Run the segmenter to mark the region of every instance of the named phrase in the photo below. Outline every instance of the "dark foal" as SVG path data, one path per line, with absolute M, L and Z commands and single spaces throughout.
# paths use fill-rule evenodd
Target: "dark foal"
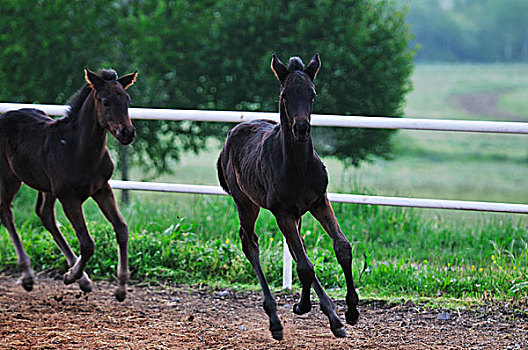
M 106 144 L 107 130 L 123 145 L 131 144 L 135 136 L 135 131 L 128 114 L 130 98 L 126 91 L 136 81 L 137 71 L 119 78 L 114 70 L 104 70 L 98 75 L 85 68 L 86 83 L 70 100 L 70 109 L 65 117 L 54 120 L 38 109 L 25 109 L 9 111 L 0 116 L 0 219 L 7 229 L 14 244 L 18 259 L 23 287 L 28 291 L 33 290 L 34 278 L 29 259 L 15 228 L 12 209 L 12 201 L 22 182 L 39 191 L 36 206 L 36 212 L 46 229 L 50 231 L 55 241 L 65 256 L 71 268 L 64 276 L 65 285 L 78 281 L 82 290 L 88 292 L 92 290 L 91 282 L 84 269 L 95 248 L 94 242 L 87 229 L 81 204 L 91 196 L 114 228 L 119 248 L 118 281 L 115 297 L 121 302 L 126 298 L 127 282 L 129 274 L 127 253 L 128 237 L 128 228 L 117 207 L 112 189 L 108 183 L 114 169 Z M 56 225 L 54 207 L 57 198 L 60 202 L 75 231 L 80 245 L 80 258 L 76 256 Z
M 313 266 L 308 257 L 300 230 L 302 215 L 309 211 L 322 225 L 334 242 L 334 250 L 345 275 L 347 286 L 346 300 L 348 309 L 345 315 L 348 323 L 354 325 L 360 316 L 357 310 L 358 298 L 353 281 L 351 247 L 339 226 L 326 194 L 328 179 L 325 167 L 313 148 L 310 121 L 314 98 L 316 94 L 313 82 L 320 67 L 319 55 L 317 53 L 306 67 L 298 57 L 292 57 L 286 67 L 274 54 L 270 66 L 281 84 L 279 103 L 280 115 L 280 124 L 265 119 L 240 124 L 231 130 L 218 160 L 217 167 L 220 184 L 233 198 L 237 207 L 241 227 L 239 232 L 244 252 L 254 269 L 263 291 L 264 299 L 263 306 L 270 319 L 270 328 L 273 338 L 279 340 L 283 338 L 283 328 L 277 314 L 276 302 L 269 288 L 259 260 L 258 238 L 254 231 L 255 223 L 261 207 L 271 211 L 276 218 L 279 228 L 285 237 L 291 253 L 297 264 L 297 272 L 303 288 L 299 302 L 293 308 L 294 313 L 301 315 L 311 311 L 310 290 L 312 285 L 319 298 L 322 311 L 328 316 L 333 334 L 338 337 L 346 336 L 345 328 L 334 310 L 333 304 L 315 275 Z

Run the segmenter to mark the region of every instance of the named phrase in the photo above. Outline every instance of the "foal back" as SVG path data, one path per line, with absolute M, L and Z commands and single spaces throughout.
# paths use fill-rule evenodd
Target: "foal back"
M 22 181 L 32 187 L 45 192 L 50 192 L 51 190 L 49 179 L 45 176 L 47 172 L 45 165 L 50 162 L 47 156 L 51 153 L 46 151 L 49 146 L 52 142 L 49 137 L 53 130 L 56 121 L 48 116 L 41 110 L 29 108 L 24 109 L 9 111 L 0 116 L 0 182 L 15 181 L 21 182 Z M 52 154 L 52 158 L 61 158 L 57 151 Z

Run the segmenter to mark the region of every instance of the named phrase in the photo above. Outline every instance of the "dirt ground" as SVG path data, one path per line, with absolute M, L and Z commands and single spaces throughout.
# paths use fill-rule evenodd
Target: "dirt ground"
M 279 314 L 284 326 L 284 341 L 274 341 L 269 333 L 267 317 L 261 307 L 261 293 L 212 290 L 197 286 L 170 286 L 154 287 L 132 284 L 126 301 L 120 304 L 112 297 L 113 285 L 105 282 L 97 282 L 92 293 L 84 294 L 78 290 L 76 285 L 66 286 L 58 279 L 38 277 L 33 292 L 25 292 L 13 276 L 1 276 L 0 281 L 0 349 L 357 349 L 511 349 L 528 348 L 528 301 L 518 301 L 515 306 L 510 304 L 477 306 L 462 310 L 430 310 L 411 302 L 394 304 L 373 300 L 362 301 L 360 322 L 355 326 L 346 326 L 348 337 L 339 339 L 332 336 L 327 320 L 314 300 L 314 309 L 305 316 L 294 315 L 291 308 L 298 295 L 290 294 L 278 294 Z M 336 305 L 341 317 L 345 310 L 344 302 L 337 300 Z
M 506 89 L 504 90 L 497 90 L 466 94 L 451 95 L 448 99 L 448 103 L 454 107 L 459 108 L 476 116 L 485 116 L 494 120 L 505 121 L 526 121 L 526 116 L 521 116 L 513 114 L 506 110 L 499 108 L 498 103 L 499 98 L 505 93 L 511 91 L 511 89 Z

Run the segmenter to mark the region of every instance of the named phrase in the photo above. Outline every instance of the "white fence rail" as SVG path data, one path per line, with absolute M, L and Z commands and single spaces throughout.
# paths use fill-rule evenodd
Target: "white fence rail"
M 379 196 L 336 193 L 329 193 L 328 197 L 330 201 L 334 202 L 379 205 L 426 208 L 449 209 L 457 210 L 480 211 L 524 214 L 528 214 L 528 205 L 524 204 L 520 204 L 489 202 L 463 201 L 397 197 Z M 167 183 L 159 183 L 132 181 L 111 180 L 110 183 L 113 188 L 119 189 L 163 192 L 186 193 L 214 195 L 228 195 L 220 186 L 195 185 Z
M 395 129 L 424 130 L 471 132 L 515 134 L 528 134 L 528 123 L 516 122 L 501 122 L 457 120 L 429 119 L 381 117 L 348 116 L 334 115 L 323 115 L 313 114 L 311 125 L 319 126 Z M 265 119 L 278 120 L 278 113 L 262 112 L 230 111 L 190 110 L 130 108 L 129 113 L 132 119 L 157 120 L 188 121 L 221 122 L 241 122 L 259 119 Z M 64 115 L 67 109 L 65 105 L 44 105 L 0 103 L 0 114 L 12 109 L 29 108 L 38 108 L 51 115 Z
M 350 116 L 328 115 L 314 115 L 312 117 L 312 125 L 318 126 L 422 130 L 515 134 L 528 134 L 528 123 L 516 122 L 500 122 L 403 118 Z M 465 210 L 528 214 L 528 205 L 522 204 L 446 200 L 360 195 L 351 194 L 329 193 L 328 196 L 330 201 L 363 204 L 427 208 Z M 132 119 L 186 121 L 227 122 L 241 122 L 258 119 L 267 119 L 278 120 L 278 113 L 226 111 L 185 110 L 134 108 L 128 109 Z M 210 186 L 111 180 L 111 186 L 117 189 L 204 194 L 221 195 L 227 195 L 219 186 Z M 26 108 L 38 108 L 51 115 L 64 115 L 68 107 L 63 105 L 47 105 L 0 103 L 0 113 L 15 109 Z M 284 249 L 283 287 L 291 289 L 291 259 L 288 249 Z

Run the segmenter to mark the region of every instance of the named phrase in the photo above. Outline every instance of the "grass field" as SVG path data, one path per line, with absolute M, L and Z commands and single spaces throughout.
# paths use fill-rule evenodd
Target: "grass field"
M 341 226 L 354 247 L 354 268 L 356 279 L 364 264 L 363 253 L 370 267 L 358 285 L 361 296 L 394 297 L 422 297 L 479 298 L 485 295 L 500 297 L 525 297 L 528 291 L 528 248 L 527 221 L 518 215 L 448 212 L 339 204 L 334 206 Z M 527 203 L 528 189 L 523 180 L 528 177 L 528 137 L 514 136 L 436 132 L 400 131 L 395 138 L 395 160 L 364 164 L 358 169 L 345 169 L 334 159 L 325 159 L 330 176 L 330 191 L 439 198 Z M 153 281 L 166 278 L 183 283 L 200 283 L 258 286 L 253 272 L 243 256 L 238 239 L 238 222 L 232 201 L 225 197 L 161 194 L 134 192 L 131 206 L 121 208 L 131 229 L 130 257 L 132 278 Z M 469 96 L 482 93 L 497 96 L 488 109 L 504 121 L 504 114 L 528 120 L 527 108 L 528 65 L 429 65 L 417 67 L 413 77 L 415 90 L 408 98 L 406 115 L 411 117 L 491 120 L 491 115 L 475 115 L 453 103 L 453 96 Z M 64 259 L 33 213 L 34 192 L 25 189 L 14 203 L 17 223 L 36 270 L 67 268 Z M 343 278 L 333 254 L 331 241 L 308 214 L 304 220 L 303 231 L 310 256 L 323 283 L 337 294 L 342 294 Z M 90 273 L 99 279 L 114 276 L 116 263 L 113 233 L 93 203 L 85 204 L 89 226 L 97 244 L 96 254 L 89 264 Z M 218 184 L 214 166 L 220 145 L 212 142 L 209 150 L 199 155 L 186 154 L 180 163 L 174 165 L 174 174 L 156 180 L 181 183 Z M 263 210 L 257 224 L 264 268 L 271 283 L 277 288 L 281 285 L 282 240 L 272 216 Z M 7 232 L 0 228 L 0 258 L 5 269 L 14 268 L 16 260 Z M 73 245 L 77 246 L 74 234 L 63 215 L 59 212 L 58 219 Z

